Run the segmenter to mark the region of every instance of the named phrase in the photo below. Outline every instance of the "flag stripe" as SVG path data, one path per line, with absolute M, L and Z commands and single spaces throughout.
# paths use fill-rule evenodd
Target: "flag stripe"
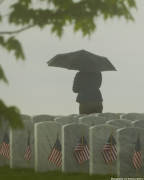
M 27 146 L 26 151 L 23 157 L 27 160 L 30 161 L 31 161 L 31 154 L 30 141 L 30 133 L 28 136 Z
M 49 161 L 58 166 L 62 167 L 62 158 L 61 145 L 58 139 L 58 137 L 53 148 L 48 158 Z
M 10 142 L 8 137 L 7 132 L 5 132 L 2 144 L 0 150 L 0 154 L 4 157 L 8 159 L 10 159 L 10 143 L 9 145 Z
M 138 137 L 134 151 L 133 156 L 133 164 L 135 169 L 137 169 L 141 167 L 142 165 L 141 155 L 140 146 L 140 142 L 139 137 Z
M 76 146 L 74 152 L 74 154 L 78 163 L 79 163 L 83 162 L 89 159 L 89 148 L 85 139 L 83 135 L 83 150 L 82 147 L 82 137 Z
M 117 158 L 117 154 L 116 143 L 114 138 L 112 135 L 112 147 L 111 144 L 111 135 L 108 140 L 104 146 L 103 150 L 102 151 L 102 155 L 106 163 L 110 163 L 110 161 L 115 161 Z
M 57 165 L 61 165 L 59 164 L 61 160 L 62 154 L 63 153 L 59 152 L 59 156 L 57 160 Z

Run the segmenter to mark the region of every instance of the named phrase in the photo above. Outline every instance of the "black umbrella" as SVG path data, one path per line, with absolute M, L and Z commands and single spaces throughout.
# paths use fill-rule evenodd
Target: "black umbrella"
M 70 52 L 72 53 L 59 54 L 55 56 L 50 60 L 47 62 L 49 67 L 50 66 L 65 68 L 71 70 L 87 71 L 90 72 L 112 71 L 116 71 L 115 67 L 113 66 L 109 60 L 105 57 L 99 56 L 84 50 L 79 50 L 81 51 Z

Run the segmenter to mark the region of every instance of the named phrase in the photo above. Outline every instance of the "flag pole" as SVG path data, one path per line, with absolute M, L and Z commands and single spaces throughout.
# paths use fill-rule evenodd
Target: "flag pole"
M 82 146 L 81 159 L 81 173 L 82 171 L 82 164 L 83 152 L 83 130 L 82 132 Z
M 110 155 L 110 175 L 111 173 L 111 159 L 112 151 L 111 153 L 112 149 L 112 140 L 113 130 L 112 128 L 111 135 L 111 142 Z

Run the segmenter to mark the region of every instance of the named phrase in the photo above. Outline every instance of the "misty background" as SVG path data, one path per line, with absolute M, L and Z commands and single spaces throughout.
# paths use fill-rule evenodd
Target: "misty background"
M 96 19 L 97 28 L 90 38 L 88 36 L 82 37 L 82 32 L 73 33 L 73 26 L 65 27 L 63 36 L 59 39 L 55 34 L 51 34 L 50 27 L 40 30 L 37 28 L 33 28 L 17 35 L 16 37 L 20 40 L 26 57 L 26 61 L 16 60 L 12 53 L 9 53 L 1 48 L 0 51 L 0 61 L 6 76 L 9 82 L 8 86 L 2 82 L 0 84 L 0 95 L 2 99 L 8 106 L 15 105 L 19 108 L 22 114 L 33 115 L 45 114 L 54 115 L 60 115 L 79 114 L 79 105 L 76 101 L 77 94 L 72 92 L 73 79 L 78 71 L 64 69 L 62 68 L 50 67 L 45 63 L 56 55 L 63 53 L 71 52 L 83 49 L 95 54 L 107 57 L 118 71 L 112 71 L 102 72 L 102 85 L 100 89 L 103 97 L 103 112 L 126 113 L 133 112 L 144 113 L 144 85 L 143 81 L 144 73 L 144 22 L 143 20 L 144 16 L 143 6 L 144 8 L 144 1 L 137 1 L 137 10 L 131 11 L 135 21 L 131 21 L 127 22 L 124 18 L 114 18 L 111 20 L 104 21 L 102 17 Z M 7 25 L 3 22 L 1 30 L 9 30 Z M 2 7 L 4 12 L 7 6 L 5 2 Z

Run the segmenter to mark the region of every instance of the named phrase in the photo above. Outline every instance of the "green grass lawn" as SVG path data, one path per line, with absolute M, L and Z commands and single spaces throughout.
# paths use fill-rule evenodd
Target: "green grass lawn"
M 53 171 L 41 173 L 36 173 L 33 169 L 23 168 L 24 169 L 18 168 L 10 169 L 9 166 L 2 166 L 4 167 L 0 167 L 0 180 L 100 180 L 110 180 L 112 178 L 116 178 L 116 175 L 109 175 L 111 174 L 105 175 L 93 175 L 91 176 L 87 173 L 63 173 L 60 171 Z

